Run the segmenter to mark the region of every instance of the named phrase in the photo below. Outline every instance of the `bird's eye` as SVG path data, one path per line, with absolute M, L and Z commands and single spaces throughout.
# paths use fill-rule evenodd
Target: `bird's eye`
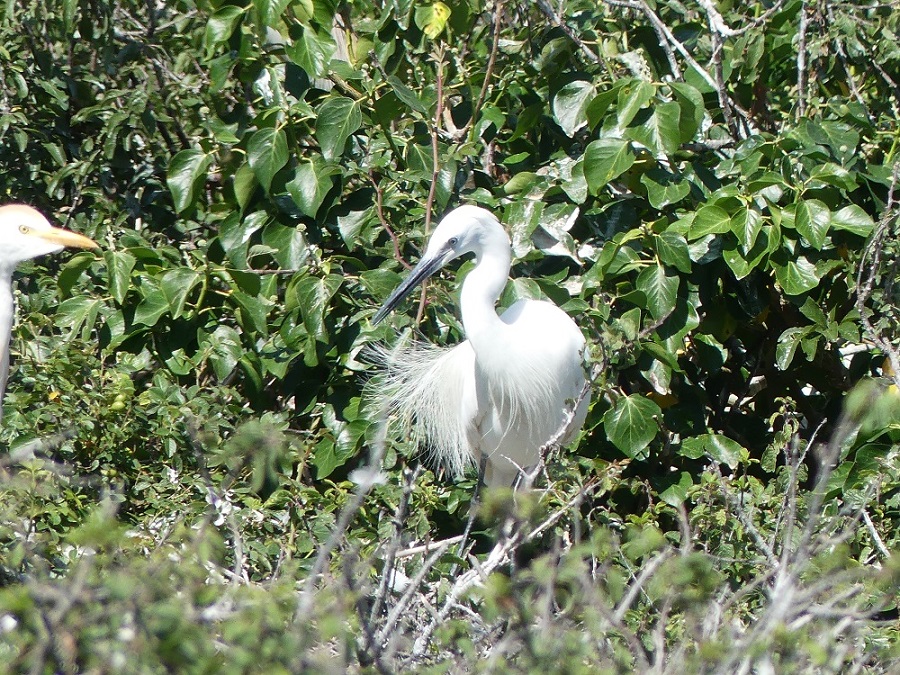
M 30 228 L 26 225 L 20 225 L 19 227 L 19 231 L 23 234 L 28 234 L 30 230 Z
M 458 239 L 457 237 L 453 237 L 448 240 L 448 244 L 452 247 L 455 247 L 458 243 Z

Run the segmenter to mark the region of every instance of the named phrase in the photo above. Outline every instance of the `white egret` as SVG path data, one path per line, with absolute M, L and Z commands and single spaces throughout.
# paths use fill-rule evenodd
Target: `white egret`
M 394 413 L 411 422 L 415 439 L 432 450 L 438 460 L 458 476 L 469 464 L 483 465 L 486 485 L 512 486 L 520 471 L 538 463 L 540 449 L 563 430 L 558 439 L 563 445 L 572 439 L 584 422 L 589 400 L 581 394 L 586 382 L 583 361 L 585 339 L 574 321 L 554 304 L 545 301 L 519 300 L 498 316 L 495 305 L 507 281 L 511 263 L 510 239 L 495 216 L 481 207 L 467 205 L 452 210 L 438 224 L 419 263 L 372 319 L 376 325 L 417 286 L 454 258 L 473 253 L 477 263 L 463 281 L 459 304 L 466 340 L 452 348 L 418 344 L 398 348 L 385 356 L 385 371 L 378 383 L 376 396 Z
M 73 232 L 52 226 L 43 215 L 30 206 L 19 204 L 0 206 L 0 405 L 3 398 L 9 370 L 9 345 L 14 314 L 14 302 L 12 290 L 12 275 L 20 262 L 43 255 L 57 252 L 66 247 L 97 248 L 97 244 L 89 238 Z M 0 419 L 2 419 L 2 407 L 0 407 Z

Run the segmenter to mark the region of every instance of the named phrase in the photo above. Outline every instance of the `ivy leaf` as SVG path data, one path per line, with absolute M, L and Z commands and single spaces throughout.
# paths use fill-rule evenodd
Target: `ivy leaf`
M 635 79 L 623 85 L 618 91 L 617 100 L 617 116 L 619 128 L 627 127 L 632 121 L 640 110 L 649 104 L 655 93 L 655 86 L 643 80 Z
M 108 286 L 110 293 L 120 306 L 124 301 L 127 293 L 131 286 L 131 274 L 136 263 L 136 258 L 128 252 L 120 250 L 116 251 L 106 250 L 103 255 L 107 270 Z
M 275 174 L 286 165 L 288 158 L 288 146 L 286 133 L 282 129 L 264 128 L 255 132 L 248 143 L 248 162 L 258 180 L 268 194 Z
M 644 293 L 647 299 L 647 308 L 655 319 L 659 319 L 670 313 L 675 307 L 680 278 L 669 272 L 665 266 L 657 264 L 645 268 L 638 276 L 636 280 L 636 288 Z
M 329 275 L 323 278 L 308 276 L 301 279 L 292 287 L 293 292 L 288 301 L 288 310 L 299 307 L 304 325 L 310 336 L 322 341 L 327 340 L 324 318 L 330 299 L 337 291 L 343 282 L 343 277 L 336 275 Z
M 214 12 L 207 22 L 204 38 L 204 46 L 208 58 L 214 53 L 217 46 L 230 38 L 244 13 L 244 8 L 232 5 L 227 5 Z
M 169 305 L 156 280 L 150 277 L 142 277 L 138 288 L 142 299 L 135 310 L 134 319 L 134 324 L 142 324 L 149 327 L 154 326 L 169 309 Z
M 719 206 L 707 204 L 701 207 L 696 213 L 690 227 L 689 238 L 693 240 L 702 238 L 707 235 L 712 234 L 721 234 L 731 230 L 731 219 L 728 213 Z
M 167 302 L 169 312 L 175 320 L 183 314 L 186 301 L 188 296 L 193 289 L 201 280 L 201 274 L 189 268 L 176 268 L 165 272 L 160 279 L 160 289 Z
M 782 332 L 778 339 L 776 347 L 776 357 L 775 362 L 777 367 L 783 371 L 787 370 L 791 363 L 798 347 L 803 339 L 807 337 L 813 329 L 812 325 L 803 327 L 791 327 Z
M 661 262 L 674 267 L 685 274 L 691 273 L 691 263 L 687 241 L 682 235 L 671 231 L 667 231 L 659 234 L 655 240 L 657 254 Z
M 362 125 L 362 117 L 358 103 L 348 98 L 340 96 L 336 96 L 327 99 L 318 109 L 317 116 L 315 134 L 326 160 L 335 160 L 341 155 L 347 140 Z
M 172 195 L 175 208 L 178 213 L 185 211 L 193 205 L 196 192 L 206 175 L 206 171 L 212 159 L 208 154 L 196 149 L 189 149 L 178 152 L 171 160 L 168 169 L 166 180 L 167 185 Z
M 80 330 L 80 339 L 88 340 L 103 304 L 102 299 L 84 295 L 77 295 L 62 302 L 56 310 L 55 325 L 69 330 L 68 338 L 73 338 Z
M 806 258 L 801 256 L 794 260 L 790 260 L 784 265 L 774 264 L 776 280 L 787 295 L 798 295 L 813 289 L 819 284 L 820 276 L 814 265 Z
M 858 187 L 857 183 L 851 172 L 839 165 L 832 162 L 830 162 L 814 167 L 810 174 L 811 180 L 818 181 L 841 188 L 847 191 L 852 191 Z
M 831 213 L 827 206 L 819 200 L 802 200 L 797 206 L 794 223 L 795 228 L 815 250 L 821 250 L 825 242 L 831 222 Z
M 284 49 L 291 62 L 300 67 L 310 78 L 323 77 L 326 73 L 326 67 L 336 50 L 336 45 L 329 34 L 320 34 L 308 26 L 295 25 L 291 27 L 290 32 L 292 43 Z
M 752 207 L 743 207 L 731 217 L 731 230 L 737 237 L 740 244 L 746 252 L 750 252 L 753 248 L 763 225 L 763 218 L 761 213 L 756 209 Z
M 666 476 L 664 484 L 669 484 L 666 488 L 658 491 L 659 500 L 676 508 L 686 501 L 688 491 L 693 485 L 692 475 L 688 472 L 683 471 L 678 474 L 677 480 Z
M 301 212 L 310 217 L 315 217 L 325 197 L 333 186 L 333 176 L 341 173 L 340 168 L 314 155 L 309 161 L 304 161 L 297 166 L 294 179 L 286 184 L 286 188 Z
M 635 161 L 635 156 L 627 140 L 613 138 L 604 138 L 592 142 L 587 146 L 584 156 L 584 174 L 592 194 L 596 194 L 611 181 L 629 169 Z
M 264 228 L 262 235 L 262 242 L 276 251 L 273 256 L 282 269 L 298 269 L 308 257 L 309 247 L 306 238 L 302 229 L 297 227 L 288 227 L 276 222 L 271 222 Z
M 868 237 L 874 229 L 875 225 L 874 221 L 870 215 L 865 212 L 862 208 L 855 204 L 849 204 L 830 216 L 831 220 L 830 224 L 833 229 L 848 231 L 863 237 Z
M 656 105 L 645 120 L 643 115 L 635 116 L 634 125 L 627 128 L 625 135 L 629 138 L 642 144 L 649 149 L 655 156 L 672 154 L 679 148 L 681 140 L 681 133 L 679 128 L 680 114 L 680 108 L 677 102 L 667 102 Z
M 661 414 L 661 410 L 657 404 L 645 396 L 638 394 L 633 394 L 618 399 L 613 407 L 606 412 L 603 418 L 604 428 L 610 441 L 629 458 L 636 458 L 658 434 L 658 425 L 655 418 Z
M 695 459 L 707 456 L 720 464 L 724 464 L 733 470 L 738 467 L 748 453 L 739 443 L 721 434 L 705 434 L 688 438 L 683 441 L 678 453 L 686 458 Z
M 703 120 L 705 113 L 705 107 L 702 94 L 692 85 L 681 82 L 671 82 L 667 84 L 672 90 L 674 96 L 680 107 L 679 128 L 682 144 L 693 140 Z
M 669 205 L 677 203 L 689 194 L 691 189 L 690 182 L 679 176 L 660 169 L 653 169 L 641 175 L 641 182 L 647 190 L 648 199 L 654 208 L 661 209 Z
M 573 137 L 577 131 L 587 124 L 586 108 L 596 92 L 591 82 L 576 80 L 565 85 L 559 90 L 553 100 L 553 117 L 569 138 Z

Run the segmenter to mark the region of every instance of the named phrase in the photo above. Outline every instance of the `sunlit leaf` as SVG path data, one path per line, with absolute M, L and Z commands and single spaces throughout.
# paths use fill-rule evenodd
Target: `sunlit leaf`
M 249 164 L 263 188 L 268 192 L 271 187 L 272 181 L 276 173 L 285 166 L 288 160 L 288 149 L 287 136 L 283 129 L 265 128 L 255 132 L 250 139 L 247 151 Z
M 189 149 L 178 152 L 172 159 L 169 164 L 166 180 L 167 185 L 172 195 L 176 211 L 181 212 L 193 206 L 195 195 L 206 176 L 206 171 L 211 161 L 211 156 L 199 150 Z
M 316 137 L 321 147 L 323 156 L 327 160 L 333 160 L 341 155 L 348 138 L 361 127 L 362 119 L 359 104 L 351 99 L 339 96 L 327 98 L 317 111 L 316 130 Z
M 625 455 L 632 458 L 637 457 L 649 444 L 656 436 L 658 432 L 658 425 L 656 418 L 662 413 L 658 405 L 645 396 L 638 394 L 620 397 L 612 408 L 607 411 L 603 418 L 604 428 L 610 441 Z

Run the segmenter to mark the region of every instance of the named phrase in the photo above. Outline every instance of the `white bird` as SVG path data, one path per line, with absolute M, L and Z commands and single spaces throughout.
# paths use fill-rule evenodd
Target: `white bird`
M 519 300 L 498 316 L 495 305 L 506 284 L 511 264 L 510 239 L 495 216 L 481 207 L 469 205 L 453 209 L 438 224 L 419 263 L 372 319 L 376 325 L 417 286 L 454 258 L 473 253 L 477 263 L 462 282 L 460 309 L 466 340 L 452 348 L 420 344 L 399 347 L 384 355 L 385 371 L 376 382 L 376 396 L 386 408 L 412 424 L 414 438 L 433 452 L 437 460 L 458 476 L 468 465 L 484 466 L 484 482 L 491 486 L 512 486 L 520 472 L 538 463 L 541 448 L 553 439 L 565 445 L 578 433 L 585 419 L 590 398 L 582 393 L 586 383 L 583 359 L 585 340 L 575 321 L 555 305 L 547 301 Z
M 89 238 L 73 232 L 52 226 L 43 215 L 30 206 L 18 204 L 0 206 L 0 405 L 3 398 L 9 370 L 9 346 L 14 314 L 14 302 L 12 288 L 12 275 L 20 262 L 43 255 L 58 252 L 65 247 L 98 248 L 97 244 Z M 2 419 L 2 407 L 0 407 L 0 419 Z

